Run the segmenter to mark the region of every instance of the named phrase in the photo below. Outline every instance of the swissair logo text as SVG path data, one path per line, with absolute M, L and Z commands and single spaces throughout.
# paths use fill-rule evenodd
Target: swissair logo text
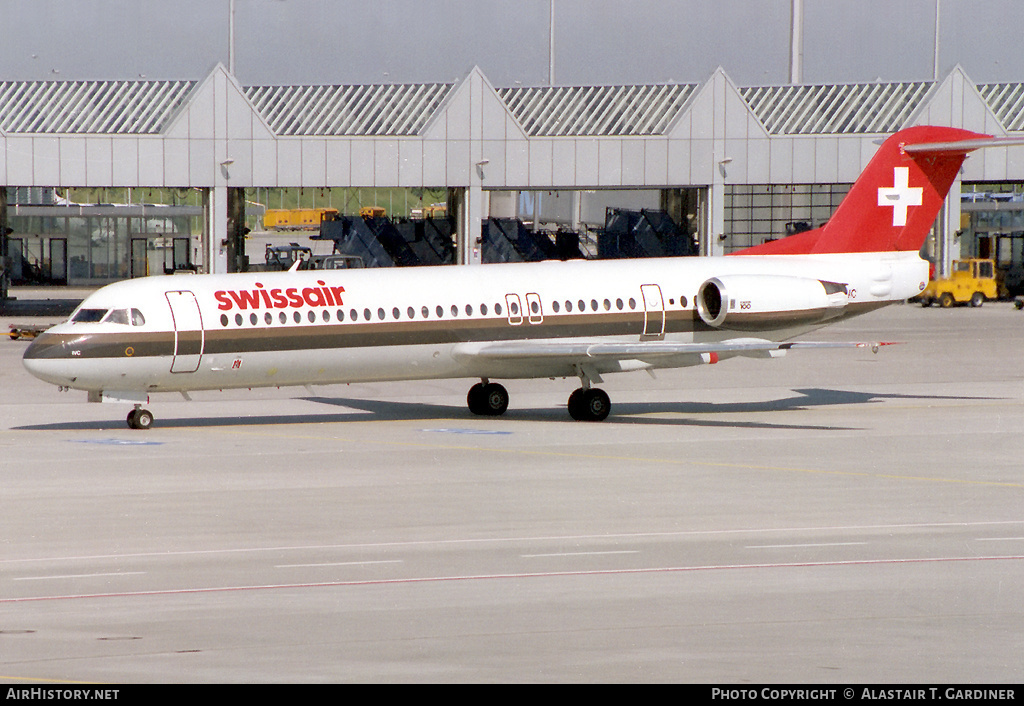
M 330 306 L 341 306 L 343 302 L 342 295 L 346 290 L 341 286 L 329 286 L 322 280 L 317 280 L 318 287 L 275 289 L 267 289 L 259 282 L 255 283 L 256 288 L 248 290 L 220 290 L 213 294 L 218 303 L 218 309 L 224 311 L 234 308 L 245 309 L 273 308 L 277 309 Z

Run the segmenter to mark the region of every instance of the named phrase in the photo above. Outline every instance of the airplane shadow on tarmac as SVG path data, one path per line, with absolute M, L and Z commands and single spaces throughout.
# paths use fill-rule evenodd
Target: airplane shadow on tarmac
M 886 400 L 989 400 L 994 398 L 977 397 L 891 394 L 812 388 L 792 390 L 796 396 L 764 401 L 724 403 L 708 402 L 613 402 L 611 415 L 601 424 L 620 424 L 763 429 L 833 430 L 856 430 L 856 428 L 828 425 L 789 424 L 780 419 L 772 422 L 735 419 L 712 419 L 717 415 L 780 413 L 851 405 L 879 403 Z M 563 406 L 527 409 L 510 409 L 502 417 L 490 418 L 473 415 L 463 406 L 429 404 L 389 400 L 314 396 L 299 398 L 306 401 L 351 410 L 346 412 L 315 414 L 234 416 L 167 419 L 158 417 L 154 428 L 187 428 L 397 421 L 471 420 L 483 423 L 498 423 L 502 420 L 580 423 L 570 419 Z M 126 428 L 122 419 L 116 417 L 111 420 L 55 423 L 12 427 L 17 430 L 122 430 Z

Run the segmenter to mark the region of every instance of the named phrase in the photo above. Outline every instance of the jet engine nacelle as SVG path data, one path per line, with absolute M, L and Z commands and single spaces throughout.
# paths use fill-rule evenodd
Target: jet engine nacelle
M 848 301 L 847 285 L 807 278 L 773 275 L 732 275 L 708 279 L 700 286 L 695 302 L 699 316 L 709 327 L 736 330 L 750 329 L 781 328 L 825 321 L 841 314 Z

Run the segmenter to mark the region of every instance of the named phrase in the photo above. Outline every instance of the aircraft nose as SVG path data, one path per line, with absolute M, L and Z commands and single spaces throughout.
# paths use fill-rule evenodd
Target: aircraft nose
M 44 332 L 38 336 L 30 343 L 23 356 L 23 365 L 33 376 L 50 383 L 60 385 L 66 385 L 74 381 L 74 374 L 71 370 L 72 364 L 72 359 L 65 341 L 62 336 Z

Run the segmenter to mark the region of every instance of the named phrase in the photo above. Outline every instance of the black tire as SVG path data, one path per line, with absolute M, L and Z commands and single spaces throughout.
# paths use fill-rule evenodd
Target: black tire
M 956 302 L 951 293 L 945 291 L 939 298 L 939 303 L 942 308 L 950 308 L 954 306 Z
M 981 292 L 975 292 L 972 296 L 970 302 L 970 306 L 975 308 L 980 307 L 984 304 L 985 300 L 985 295 Z
M 149 410 L 141 409 L 133 409 L 128 415 L 126 420 L 129 428 L 139 430 L 147 430 L 151 428 L 154 421 L 154 416 Z
M 470 411 L 474 414 L 484 416 L 500 416 L 506 411 L 509 403 L 509 396 L 506 389 L 502 385 L 495 383 L 477 383 L 471 387 L 467 396 L 467 404 Z
M 143 409 L 139 409 L 135 418 L 136 428 L 142 430 L 147 430 L 151 428 L 154 421 L 154 416 L 149 410 Z
M 577 421 L 602 421 L 608 417 L 611 406 L 609 395 L 599 388 L 581 389 L 573 392 L 569 399 L 568 406 L 570 416 Z
M 489 383 L 483 386 L 483 405 L 486 415 L 493 416 L 499 416 L 505 413 L 508 407 L 509 401 L 509 396 L 507 391 L 502 385 L 495 383 Z
M 571 393 L 567 405 L 568 411 L 572 419 L 579 421 L 584 421 L 584 415 L 581 398 L 585 391 L 583 388 L 578 388 Z
M 470 388 L 467 397 L 467 405 L 471 413 L 478 415 L 486 415 L 484 404 L 483 394 L 484 383 L 477 383 Z

